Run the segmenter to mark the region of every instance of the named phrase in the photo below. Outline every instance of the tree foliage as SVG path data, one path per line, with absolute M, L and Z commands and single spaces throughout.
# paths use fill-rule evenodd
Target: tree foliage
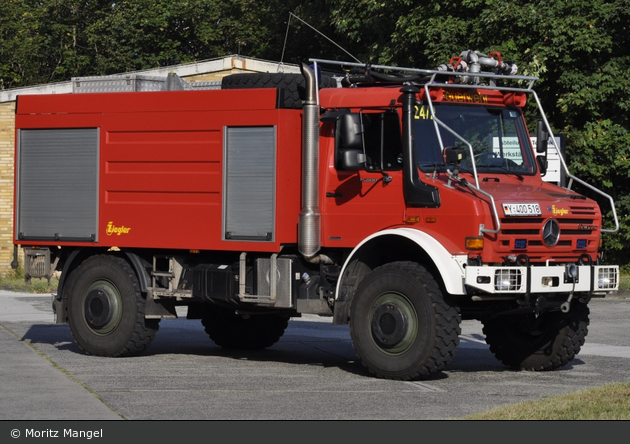
M 392 0 L 385 2 L 373 0 L 339 0 L 331 3 L 333 21 L 339 30 L 364 43 L 363 58 L 385 64 L 433 68 L 468 49 L 484 52 L 499 51 L 504 59 L 514 61 L 519 67 L 520 73 L 539 77 L 536 88 L 554 133 L 567 133 L 567 157 L 571 172 L 613 197 L 621 228 L 615 235 L 604 235 L 605 245 L 613 261 L 630 264 L 630 254 L 626 248 L 630 242 L 630 193 L 627 184 L 630 177 L 630 126 L 628 110 L 630 106 L 630 28 L 630 1 L 626 0 L 465 0 L 461 1 L 441 0 L 424 1 Z M 578 186 L 582 192 L 598 200 L 605 215 L 605 228 L 613 228 L 612 209 L 608 199 Z
M 621 227 L 618 233 L 604 237 L 612 261 L 630 264 L 630 255 L 625 248 L 630 242 L 630 192 L 626 185 L 630 176 L 630 50 L 630 0 L 387 0 L 315 0 L 307 3 L 293 0 L 3 0 L 0 4 L 0 89 L 71 79 L 76 76 L 109 74 L 202 60 L 234 54 L 293 63 L 313 57 L 349 60 L 348 52 L 364 62 L 430 68 L 446 62 L 464 50 L 497 51 L 518 65 L 520 73 L 540 77 L 536 89 L 555 133 L 567 133 L 567 158 L 573 173 L 614 197 Z M 609 202 L 587 189 L 580 190 L 599 200 L 609 228 L 613 222 Z
M 89 26 L 90 34 L 88 41 L 89 47 L 93 49 L 93 58 L 101 73 L 112 73 L 178 64 L 241 53 L 254 54 L 264 54 L 268 52 L 270 43 L 273 39 L 272 30 L 265 24 L 272 22 L 271 1 L 266 4 L 249 0 L 162 0 L 124 0 L 115 4 L 107 14 L 103 14 Z
M 262 1 L 248 0 L 48 0 L 44 2 L 33 0 L 6 0 L 0 7 L 0 87 L 7 88 L 67 79 L 77 76 L 110 74 L 189 62 L 242 53 L 256 57 L 273 53 L 277 42 L 275 0 Z

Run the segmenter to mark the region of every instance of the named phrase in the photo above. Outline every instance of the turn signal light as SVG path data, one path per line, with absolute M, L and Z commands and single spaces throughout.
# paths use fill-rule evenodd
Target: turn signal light
M 484 245 L 484 240 L 483 238 L 471 237 L 467 237 L 465 240 L 466 248 L 472 250 L 479 250 L 483 249 Z

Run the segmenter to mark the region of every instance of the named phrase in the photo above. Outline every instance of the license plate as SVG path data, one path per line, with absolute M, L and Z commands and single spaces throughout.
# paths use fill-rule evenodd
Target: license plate
M 538 203 L 504 203 L 502 205 L 505 216 L 538 216 L 542 215 L 540 207 Z

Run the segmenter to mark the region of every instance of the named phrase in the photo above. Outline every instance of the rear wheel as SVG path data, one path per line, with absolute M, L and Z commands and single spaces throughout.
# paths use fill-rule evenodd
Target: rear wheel
M 488 320 L 483 322 L 483 331 L 491 351 L 502 363 L 512 368 L 534 371 L 552 370 L 564 366 L 574 359 L 579 352 L 588 332 L 589 316 L 589 309 L 587 305 L 574 300 L 568 313 L 557 311 L 544 313 L 537 316 L 533 314 L 513 316 L 505 316 Z
M 430 273 L 418 264 L 410 262 L 395 262 L 376 268 L 359 285 L 353 298 L 350 309 L 350 330 L 354 347 L 363 364 L 376 376 L 389 379 L 405 380 L 422 379 L 443 370 L 452 358 L 459 341 L 460 317 L 457 309 L 447 304 L 444 300 L 438 285 Z
M 100 255 L 88 258 L 70 275 L 67 284 L 68 306 L 68 321 L 73 336 L 78 344 L 86 353 L 101 356 L 130 356 L 139 354 L 149 346 L 154 338 L 159 327 L 159 320 L 145 320 L 144 315 L 145 300 L 142 296 L 137 278 L 133 270 L 126 261 L 117 257 Z
M 210 338 L 219 346 L 227 349 L 250 350 L 257 350 L 270 347 L 280 339 L 288 325 L 289 318 L 278 314 L 264 314 L 240 315 L 233 309 L 217 306 L 210 306 L 202 318 L 202 324 Z

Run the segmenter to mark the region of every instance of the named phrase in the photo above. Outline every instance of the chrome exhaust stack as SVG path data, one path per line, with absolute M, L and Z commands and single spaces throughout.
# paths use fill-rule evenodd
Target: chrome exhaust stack
M 298 224 L 298 250 L 309 262 L 318 263 L 328 259 L 317 254 L 321 247 L 321 215 L 319 209 L 319 124 L 320 107 L 317 101 L 317 90 L 315 74 L 309 66 L 303 63 L 301 69 L 306 81 L 306 99 L 303 106 L 302 151 L 302 184 L 301 207 Z

